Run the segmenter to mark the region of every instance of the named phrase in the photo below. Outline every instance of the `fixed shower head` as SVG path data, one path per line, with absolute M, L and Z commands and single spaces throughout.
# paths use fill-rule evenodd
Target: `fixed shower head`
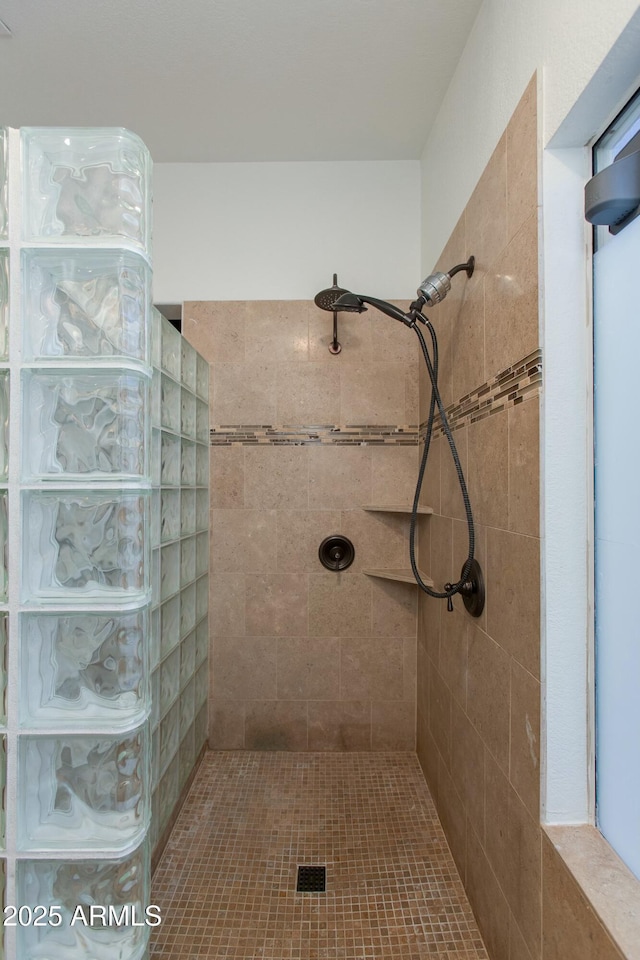
M 446 296 L 451 288 L 451 279 L 455 274 L 464 270 L 469 278 L 472 276 L 475 264 L 475 259 L 472 255 L 466 263 L 459 264 L 452 268 L 449 273 L 437 272 L 427 277 L 420 285 L 417 291 L 418 297 L 422 304 L 431 307 L 436 305 L 442 301 Z
M 342 299 L 346 297 L 354 298 L 353 294 L 337 285 L 337 274 L 333 274 L 333 286 L 320 291 L 314 298 L 314 302 L 319 308 L 327 311 L 354 312 L 361 312 L 366 309 L 359 302 L 341 303 Z

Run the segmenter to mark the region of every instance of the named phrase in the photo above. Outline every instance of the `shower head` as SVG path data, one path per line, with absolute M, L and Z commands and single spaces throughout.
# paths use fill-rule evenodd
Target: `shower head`
M 319 308 L 327 311 L 354 312 L 360 312 L 367 309 L 358 303 L 353 302 L 347 303 L 337 302 L 347 297 L 354 298 L 353 294 L 337 285 L 337 274 L 333 274 L 333 286 L 320 291 L 314 298 L 314 302 Z
M 475 259 L 472 255 L 466 263 L 459 264 L 452 268 L 449 273 L 437 272 L 427 277 L 420 285 L 417 292 L 419 301 L 424 305 L 431 307 L 436 305 L 442 301 L 446 296 L 451 288 L 451 279 L 455 274 L 464 270 L 469 278 L 472 276 L 475 264 Z

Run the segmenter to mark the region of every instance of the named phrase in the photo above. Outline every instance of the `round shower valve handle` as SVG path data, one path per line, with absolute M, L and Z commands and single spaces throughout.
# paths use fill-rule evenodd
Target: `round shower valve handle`
M 320 545 L 318 553 L 320 561 L 326 569 L 337 572 L 347 569 L 351 564 L 355 556 L 355 550 L 351 541 L 346 537 L 339 535 L 333 535 L 324 539 Z

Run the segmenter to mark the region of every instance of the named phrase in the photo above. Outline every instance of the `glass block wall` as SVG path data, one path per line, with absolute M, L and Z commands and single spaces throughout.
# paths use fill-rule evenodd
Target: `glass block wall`
M 208 652 L 209 469 L 209 365 L 165 318 L 154 310 L 152 332 L 153 376 L 152 404 L 153 552 L 154 586 L 151 615 L 158 642 L 152 646 L 152 780 L 153 786 L 152 847 L 156 849 L 168 827 L 175 807 L 207 738 Z
M 207 465 L 200 450 L 204 436 L 201 409 L 208 393 L 200 360 L 173 330 L 167 337 L 151 306 L 150 207 L 151 160 L 141 140 L 124 130 L 27 128 L 0 132 L 0 714 L 0 884 L 6 905 L 24 909 L 14 926 L 4 923 L 2 950 L 8 960 L 63 957 L 136 959 L 146 957 L 151 855 L 204 741 L 206 726 L 206 649 L 207 556 L 201 535 L 206 537 Z M 180 503 L 178 529 L 163 535 L 161 511 L 165 486 Z M 91 905 L 114 911 L 118 924 L 90 914 Z

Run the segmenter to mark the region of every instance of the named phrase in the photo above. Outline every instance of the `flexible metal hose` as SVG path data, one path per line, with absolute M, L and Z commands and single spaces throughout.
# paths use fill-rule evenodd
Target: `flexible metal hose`
M 433 363 L 422 332 L 414 323 L 412 327 L 418 337 L 431 383 L 431 398 L 424 447 L 419 470 L 411 516 L 410 529 L 410 553 L 411 567 L 418 586 L 431 597 L 451 600 L 452 596 L 459 591 L 469 578 L 475 547 L 475 533 L 472 511 L 465 480 L 459 457 L 438 388 L 438 347 L 436 333 L 430 321 L 420 316 L 430 333 L 433 349 Z M 468 555 L 462 570 L 460 579 L 455 583 L 445 584 L 443 592 L 432 589 L 422 579 L 416 563 L 415 550 L 415 538 L 419 501 L 430 448 L 436 404 L 449 446 L 456 470 L 464 504 L 468 530 Z

